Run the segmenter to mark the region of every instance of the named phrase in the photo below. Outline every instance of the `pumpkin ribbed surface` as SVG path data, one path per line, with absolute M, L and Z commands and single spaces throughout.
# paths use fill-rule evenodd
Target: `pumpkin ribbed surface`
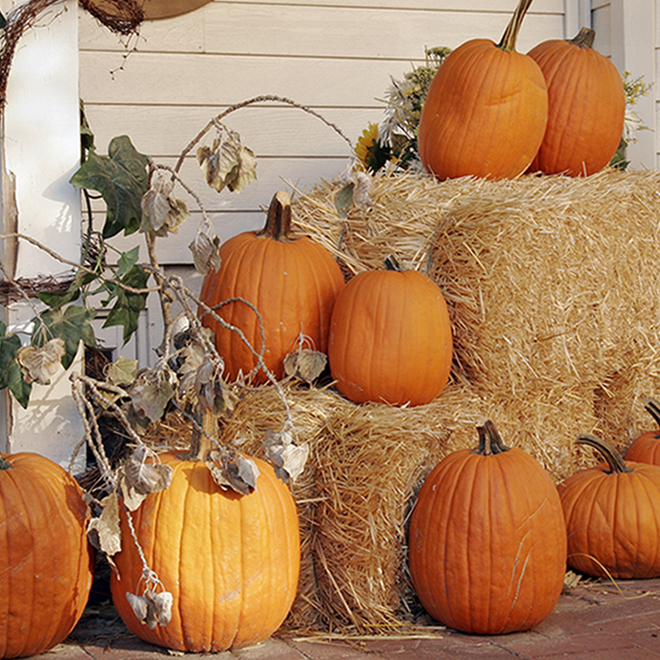
M 267 228 L 266 233 L 245 232 L 230 239 L 221 246 L 220 255 L 222 262 L 219 270 L 210 272 L 206 275 L 199 298 L 211 307 L 239 296 L 253 305 L 260 313 L 265 339 L 264 364 L 279 380 L 283 375 L 283 361 L 286 355 L 299 348 L 301 333 L 305 338 L 304 347 L 326 352 L 330 318 L 335 299 L 344 282 L 341 270 L 332 255 L 322 246 L 305 236 L 295 238 L 288 236 L 287 230 L 276 237 Z M 224 360 L 227 380 L 235 380 L 241 370 L 244 375 L 256 368 L 257 360 L 238 333 L 223 327 L 207 314 L 203 319 L 203 324 L 215 332 L 217 350 Z M 259 353 L 262 345 L 261 327 L 257 314 L 245 303 L 238 301 L 221 306 L 217 313 L 228 323 L 240 329 L 253 348 Z M 254 380 L 261 383 L 266 380 L 264 373 L 259 371 Z
M 88 509 L 82 498 L 82 491 L 71 475 L 49 459 L 33 453 L 23 452 L 10 455 L 0 454 L 0 658 L 24 657 L 43 653 L 65 639 L 78 622 L 87 603 L 93 576 L 93 553 L 88 544 L 86 533 Z
M 204 461 L 182 460 L 174 454 L 161 455 L 161 461 L 173 467 L 172 483 L 166 490 L 150 494 L 137 510 L 130 513 L 140 544 L 149 567 L 156 572 L 166 590 L 173 594 L 172 620 L 166 625 L 151 629 L 137 620 L 126 599 L 126 592 L 138 593 L 143 568 L 126 521 L 126 514 L 122 506 L 122 551 L 114 556 L 119 576 L 113 572 L 111 587 L 116 608 L 130 630 L 148 642 L 180 651 L 213 653 L 257 643 L 271 635 L 283 622 L 293 602 L 297 588 L 300 558 L 298 521 L 295 503 L 287 487 L 277 478 L 269 464 L 254 458 L 260 471 L 256 490 L 246 496 L 222 489 L 215 483 Z
M 354 402 L 377 401 L 400 405 L 417 405 L 429 403 L 444 389 L 450 373 L 452 360 L 452 332 L 446 303 L 438 286 L 426 275 L 417 271 L 378 270 L 360 273 L 347 283 L 338 295 L 332 315 L 328 356 L 331 372 L 339 391 Z
M 568 538 L 568 563 L 576 570 L 594 576 L 603 576 L 623 579 L 660 577 L 660 466 L 619 460 L 625 471 L 614 469 L 609 462 L 578 471 L 558 486 L 565 515 Z
M 641 433 L 629 446 L 625 454 L 625 459 L 631 461 L 656 465 L 660 465 L 660 427 L 654 430 Z M 654 399 L 650 398 L 645 402 L 645 408 L 653 418 L 658 426 L 660 426 L 660 403 Z
M 566 538 L 560 501 L 553 482 L 540 464 L 522 450 L 512 448 L 498 454 L 485 455 L 467 450 L 453 452 L 440 462 L 425 481 L 412 514 L 409 532 L 410 569 L 416 593 L 427 612 L 444 625 L 466 632 L 480 634 L 499 634 L 530 629 L 542 621 L 555 607 L 562 589 L 566 565 Z
M 623 131 L 625 110 L 625 95 L 621 77 L 613 63 L 606 57 L 588 45 L 589 41 L 593 41 L 593 30 L 586 30 L 573 40 L 548 40 L 538 45 L 527 54 L 540 65 L 548 87 L 548 123 L 541 147 L 529 170 L 548 174 L 565 173 L 572 176 L 587 176 L 599 171 L 609 163 L 619 146 Z

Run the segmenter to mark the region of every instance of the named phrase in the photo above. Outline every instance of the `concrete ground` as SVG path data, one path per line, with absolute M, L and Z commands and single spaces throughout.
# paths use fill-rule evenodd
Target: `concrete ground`
M 427 635 L 415 637 L 352 638 L 337 640 L 303 637 L 280 633 L 263 643 L 253 647 L 216 654 L 196 655 L 200 660 L 211 657 L 226 660 L 467 660 L 477 659 L 496 660 L 552 660 L 563 658 L 580 660 L 660 660 L 660 579 L 613 582 L 605 580 L 582 581 L 564 593 L 553 613 L 533 631 L 491 637 L 473 636 L 434 626 Z M 62 644 L 37 658 L 45 660 L 157 660 L 162 657 L 187 655 L 146 644 L 129 633 L 110 604 L 106 602 L 94 607 L 90 606 L 71 636 Z

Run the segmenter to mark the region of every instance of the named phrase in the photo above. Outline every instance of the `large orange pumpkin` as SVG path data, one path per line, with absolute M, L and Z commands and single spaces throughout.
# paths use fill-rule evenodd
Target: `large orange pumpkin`
M 515 177 L 527 169 L 540 147 L 547 123 L 548 97 L 544 77 L 536 62 L 527 55 L 514 51 L 520 24 L 532 0 L 521 0 L 501 41 L 497 44 L 487 39 L 473 39 L 462 44 L 449 55 L 439 69 L 429 89 L 422 111 L 418 133 L 419 156 L 424 166 L 440 180 L 468 175 L 498 179 Z
M 566 567 L 566 536 L 560 500 L 555 486 L 545 469 L 525 451 L 504 446 L 492 422 L 488 420 L 478 427 L 480 441 L 477 449 L 455 451 L 443 459 L 429 475 L 419 493 L 411 518 L 409 530 L 409 564 L 415 590 L 423 606 L 431 616 L 446 626 L 469 633 L 484 634 L 500 634 L 530 629 L 542 621 L 555 607 L 562 589 Z
M 640 434 L 629 446 L 625 454 L 625 460 L 660 465 L 660 402 L 650 397 L 645 403 L 645 408 L 653 418 L 658 426 L 655 430 L 646 431 Z
M 218 271 L 211 270 L 204 279 L 200 299 L 212 308 L 218 305 L 217 313 L 228 323 L 241 330 L 253 349 L 259 353 L 262 346 L 262 332 L 259 318 L 253 309 L 235 298 L 241 298 L 255 307 L 261 317 L 265 339 L 264 364 L 278 379 L 282 377 L 284 357 L 299 347 L 301 335 L 305 338 L 305 347 L 326 353 L 330 318 L 335 299 L 344 282 L 341 270 L 329 251 L 308 237 L 291 235 L 291 206 L 288 194 L 280 190 L 274 197 L 270 206 L 265 228 L 258 232 L 244 232 L 230 239 L 220 247 L 221 266 Z M 241 371 L 245 376 L 257 367 L 257 358 L 237 332 L 224 327 L 201 309 L 203 324 L 214 331 L 217 350 L 225 362 L 226 380 L 234 381 Z M 266 375 L 261 370 L 255 374 L 255 382 L 265 382 Z
M 337 387 L 346 397 L 357 403 L 373 401 L 412 406 L 429 403 L 444 389 L 450 374 L 453 353 L 451 324 L 445 300 L 439 288 L 427 275 L 415 270 L 400 271 L 393 260 L 387 259 L 387 269 L 362 272 L 349 281 L 338 295 L 332 316 L 328 349 L 328 363 Z
M 36 453 L 21 452 L 13 454 L 0 454 L 0 658 L 26 657 L 43 653 L 65 639 L 78 622 L 84 611 L 92 584 L 94 557 L 87 540 L 88 507 L 83 500 L 81 489 L 71 475 L 54 462 Z
M 121 507 L 122 550 L 113 557 L 117 568 L 111 579 L 111 590 L 116 609 L 131 632 L 150 643 L 185 652 L 216 653 L 261 642 L 276 631 L 287 616 L 296 594 L 300 561 L 299 531 L 296 506 L 288 487 L 277 478 L 271 465 L 253 458 L 260 471 L 255 490 L 246 496 L 216 485 L 205 461 L 170 453 L 160 456 L 162 463 L 173 467 L 171 485 L 165 490 L 150 494 L 136 511 L 128 513 Z M 166 625 L 152 628 L 138 620 L 127 598 L 127 593 L 138 594 L 143 580 L 143 565 L 128 525 L 127 515 L 131 516 L 132 523 L 149 568 L 157 574 L 165 590 L 173 595 L 172 620 Z
M 595 32 L 589 28 L 584 28 L 573 40 L 548 40 L 536 46 L 527 54 L 539 64 L 545 78 L 548 89 L 548 123 L 540 149 L 529 170 L 547 174 L 565 173 L 571 176 L 587 176 L 599 171 L 608 164 L 619 146 L 623 131 L 625 108 L 625 94 L 620 74 L 609 59 L 592 48 Z
M 624 461 L 620 455 L 609 443 L 590 435 L 582 435 L 577 442 L 592 446 L 605 458 L 605 462 L 594 467 L 580 470 L 558 486 L 565 515 L 568 538 L 568 564 L 576 570 L 589 575 L 626 579 L 660 577 L 660 466 Z

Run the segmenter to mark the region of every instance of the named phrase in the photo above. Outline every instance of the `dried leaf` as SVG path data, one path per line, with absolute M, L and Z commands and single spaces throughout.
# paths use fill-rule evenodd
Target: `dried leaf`
M 303 471 L 309 456 L 310 448 L 308 444 L 299 446 L 294 443 L 293 438 L 293 434 L 288 430 L 283 430 L 279 433 L 275 433 L 271 430 L 267 430 L 264 445 L 267 459 L 273 466 L 278 477 L 286 484 L 289 480 L 294 481 L 301 475 Z
M 225 187 L 234 192 L 239 192 L 252 181 L 256 179 L 256 166 L 257 162 L 253 152 L 248 148 L 242 145 L 240 135 L 234 131 L 225 129 L 214 141 L 212 148 L 205 146 L 200 147 L 197 152 L 198 162 L 205 176 L 208 185 L 219 192 Z
M 129 392 L 133 405 L 137 413 L 154 422 L 161 418 L 167 405 L 172 398 L 175 392 L 176 375 L 167 367 L 153 370 L 146 370 L 139 374 Z
M 327 356 L 321 352 L 308 349 L 301 349 L 287 355 L 284 360 L 283 365 L 287 375 L 303 380 L 310 384 L 319 377 L 324 370 L 327 364 Z
M 229 396 L 222 377 L 224 369 L 224 364 L 221 359 L 212 359 L 209 355 L 204 355 L 202 362 L 197 371 L 195 378 L 194 389 L 202 410 L 218 415 L 233 407 L 233 401 Z
M 164 490 L 171 484 L 172 474 L 172 467 L 158 462 L 154 453 L 141 446 L 136 448 L 130 458 L 123 466 L 120 483 L 125 503 L 129 510 L 134 510 L 139 507 L 143 500 L 148 494 Z M 147 460 L 151 457 L 157 460 Z
M 198 272 L 204 275 L 212 269 L 216 271 L 219 269 L 221 261 L 219 251 L 219 239 L 216 235 L 212 238 L 200 231 L 188 246 L 192 253 L 195 267 Z
M 173 597 L 171 593 L 165 591 L 157 593 L 148 587 L 142 596 L 138 596 L 129 592 L 126 593 L 127 600 L 138 620 L 142 623 L 147 625 L 150 629 L 154 629 L 158 625 L 165 626 L 171 621 L 172 613 Z
M 336 209 L 340 218 L 346 218 L 353 203 L 354 190 L 355 184 L 351 182 L 349 182 L 342 188 L 335 193 L 334 200 Z
M 102 511 L 100 516 L 91 519 L 88 525 L 88 537 L 93 546 L 107 555 L 112 556 L 121 550 L 121 535 L 118 499 L 116 493 L 112 493 L 101 500 Z
M 177 229 L 190 215 L 186 203 L 171 196 L 175 182 L 164 170 L 157 170 L 152 177 L 151 186 L 142 198 L 141 203 L 142 217 L 140 231 L 162 237 L 167 236 L 168 233 L 176 233 Z
M 222 451 L 215 449 L 210 452 L 206 463 L 216 484 L 223 488 L 229 488 L 241 494 L 247 495 L 256 489 L 256 483 L 260 472 L 255 462 L 251 459 L 240 454 L 234 450 L 226 449 Z
M 26 346 L 19 348 L 16 354 L 16 358 L 23 372 L 23 376 L 26 383 L 37 382 L 44 385 L 49 384 L 50 380 L 57 372 L 61 367 L 61 360 L 65 353 L 65 343 L 63 339 L 57 337 L 45 343 L 42 347 L 32 346 Z
M 353 173 L 352 177 L 355 184 L 353 192 L 353 202 L 356 207 L 361 210 L 364 210 L 371 207 L 373 203 L 370 196 L 373 178 L 365 172 L 356 170 Z
M 110 365 L 107 370 L 107 380 L 111 383 L 120 387 L 127 386 L 134 382 L 138 372 L 138 360 L 127 358 L 121 355 L 117 360 Z

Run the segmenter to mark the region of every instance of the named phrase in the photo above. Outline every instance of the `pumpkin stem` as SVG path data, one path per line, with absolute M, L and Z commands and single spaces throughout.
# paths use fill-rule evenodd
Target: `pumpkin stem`
M 608 442 L 590 434 L 581 434 L 576 442 L 578 444 L 587 445 L 595 449 L 603 457 L 610 467 L 610 472 L 615 474 L 632 472 L 633 470 L 627 466 L 621 454 Z
M 569 40 L 569 43 L 584 48 L 592 48 L 595 38 L 596 32 L 591 28 L 586 27 L 582 27 L 580 31 L 573 39 Z
M 470 453 L 482 455 L 494 455 L 508 451 L 510 448 L 504 444 L 494 424 L 491 420 L 487 419 L 483 423 L 477 426 L 479 437 L 479 446 Z
M 291 200 L 289 194 L 284 191 L 277 191 L 273 197 L 268 210 L 266 224 L 264 228 L 260 231 L 256 232 L 256 236 L 261 236 L 275 240 L 290 240 L 291 224 L 292 213 L 291 206 Z
M 4 470 L 9 469 L 12 467 L 10 463 L 1 455 L 0 456 L 0 470 Z
M 218 428 L 217 417 L 212 413 L 208 411 L 204 411 L 202 421 L 202 432 L 194 429 L 191 441 L 190 449 L 186 456 L 187 460 L 206 460 L 211 450 L 211 438 L 217 437 Z
M 520 0 L 508 25 L 500 41 L 497 46 L 503 50 L 507 51 L 514 52 L 519 31 L 521 27 L 523 19 L 530 6 L 531 6 L 532 0 Z
M 653 418 L 660 427 L 660 402 L 659 402 L 651 397 L 647 397 L 644 401 L 644 406 L 646 410 Z
M 393 271 L 401 272 L 401 268 L 398 261 L 394 255 L 388 255 L 384 260 L 384 265 L 386 270 Z

